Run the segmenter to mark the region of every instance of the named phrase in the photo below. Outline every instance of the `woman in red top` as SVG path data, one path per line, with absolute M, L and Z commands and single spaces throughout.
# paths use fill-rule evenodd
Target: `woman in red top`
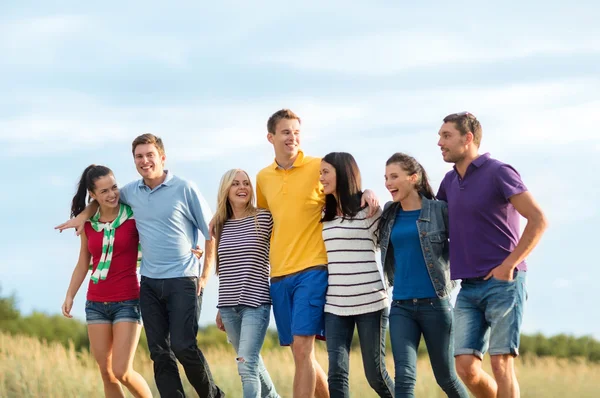
M 98 213 L 85 224 L 85 231 L 81 236 L 81 245 L 79 259 L 73 273 L 62 309 L 63 315 L 70 318 L 74 298 L 87 274 L 92 258 L 92 274 L 89 284 L 86 305 L 86 318 L 91 351 L 97 361 L 102 377 L 106 397 L 125 397 L 121 383 L 136 397 L 152 397 L 148 383 L 133 369 L 132 365 L 141 330 L 141 320 L 139 304 L 139 284 L 136 272 L 139 238 L 132 212 L 128 206 L 119 203 L 119 190 L 115 179 L 111 170 L 105 166 L 91 165 L 84 170 L 76 193 L 72 201 L 71 216 L 76 216 L 85 208 L 87 195 L 99 203 Z

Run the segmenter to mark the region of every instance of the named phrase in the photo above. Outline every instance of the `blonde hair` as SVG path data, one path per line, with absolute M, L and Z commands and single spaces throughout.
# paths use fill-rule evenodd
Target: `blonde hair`
M 250 184 L 249 191 L 250 200 L 248 202 L 245 209 L 245 216 L 254 216 L 258 228 L 258 222 L 256 218 L 258 211 L 255 205 L 254 189 L 248 173 L 241 169 L 231 169 L 224 174 L 221 179 L 218 191 L 217 200 L 217 207 L 213 219 L 216 242 L 216 274 L 219 274 L 219 268 L 218 249 L 221 236 L 225 222 L 233 217 L 233 210 L 228 198 L 230 189 L 237 173 L 240 172 L 245 174 Z

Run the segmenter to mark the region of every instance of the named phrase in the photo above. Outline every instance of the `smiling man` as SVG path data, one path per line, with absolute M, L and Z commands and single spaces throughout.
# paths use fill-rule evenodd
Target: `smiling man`
M 140 296 L 140 306 L 151 357 L 154 363 L 155 380 L 161 396 L 168 397 L 185 396 L 176 360 L 180 361 L 190 382 L 200 397 L 223 397 L 223 393 L 214 383 L 207 361 L 197 345 L 196 339 L 201 308 L 203 289 L 209 277 L 214 257 L 214 241 L 209 236 L 208 221 L 212 218 L 208 205 L 194 184 L 164 169 L 166 155 L 162 139 L 151 134 L 142 134 L 132 142 L 132 151 L 136 168 L 142 179 L 126 184 L 120 191 L 121 201 L 129 205 L 134 212 L 142 250 Z M 98 205 L 93 201 L 79 216 L 57 227 L 61 230 L 73 227 L 80 231 L 85 223 L 96 211 Z M 199 263 L 189 248 L 196 247 L 199 229 L 206 238 L 204 266 L 200 276 Z
M 473 114 L 465 112 L 446 116 L 440 129 L 438 142 L 444 161 L 455 164 L 453 170 L 447 173 L 440 185 L 437 198 L 448 202 L 449 218 L 451 278 L 463 280 L 455 308 L 455 335 L 454 354 L 458 374 L 476 397 L 519 397 L 519 387 L 514 368 L 514 359 L 518 354 L 519 342 L 526 292 L 526 257 L 537 245 L 546 227 L 546 220 L 542 211 L 514 168 L 491 157 L 489 153 L 479 155 L 479 148 L 482 137 L 482 126 Z M 482 359 L 487 350 L 490 354 L 494 379 L 482 369 Z M 528 221 L 526 227 L 520 235 L 520 215 Z

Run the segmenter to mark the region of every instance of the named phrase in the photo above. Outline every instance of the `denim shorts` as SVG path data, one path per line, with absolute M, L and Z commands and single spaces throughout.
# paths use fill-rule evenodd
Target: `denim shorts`
M 324 312 L 325 300 L 328 284 L 328 273 L 326 269 L 313 269 L 284 277 L 272 283 L 270 287 L 273 308 L 280 344 L 284 346 L 289 345 L 293 342 L 293 336 L 315 336 L 320 339 L 324 340 Z
M 526 296 L 526 271 L 518 271 L 512 281 L 503 281 L 493 277 L 487 280 L 477 280 L 467 279 L 462 281 L 454 310 L 455 326 L 454 342 L 455 350 L 454 355 L 474 355 L 482 359 L 484 354 L 489 350 L 489 355 L 498 355 L 509 354 L 515 356 L 519 354 L 520 335 Z
M 86 319 L 87 324 L 115 324 L 119 322 L 128 322 L 141 324 L 141 317 L 139 299 L 130 300 L 115 302 L 108 302 L 86 301 L 85 307 Z

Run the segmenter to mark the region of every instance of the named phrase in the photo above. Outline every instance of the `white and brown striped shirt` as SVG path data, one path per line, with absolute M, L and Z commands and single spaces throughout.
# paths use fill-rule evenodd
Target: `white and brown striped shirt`
M 380 310 L 388 306 L 388 297 L 376 261 L 376 239 L 375 234 L 381 213 L 381 208 L 372 218 L 367 218 L 368 208 L 362 210 L 352 219 L 337 217 L 330 221 L 323 223 L 323 235 L 328 257 L 328 287 L 325 308 L 325 312 L 343 316 L 358 315 Z
M 218 248 L 219 270 L 219 287 L 218 308 L 230 306 L 243 305 L 253 307 L 271 303 L 269 279 L 269 256 L 270 240 L 273 224 L 273 220 L 270 212 L 263 210 L 259 210 L 258 214 L 240 219 L 230 219 L 225 222 L 221 235 Z

